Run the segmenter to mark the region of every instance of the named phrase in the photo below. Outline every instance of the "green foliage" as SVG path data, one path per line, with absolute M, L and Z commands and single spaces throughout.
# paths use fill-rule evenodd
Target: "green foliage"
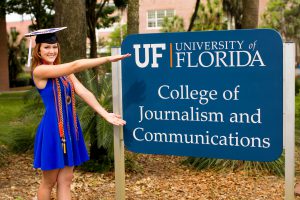
M 162 30 L 161 28 L 160 32 L 181 32 L 185 31 L 184 29 L 184 25 L 183 18 L 182 18 L 178 16 L 173 16 L 175 17 L 165 17 L 162 25 Z
M 84 102 L 78 98 L 77 109 L 78 115 L 80 119 L 81 125 L 84 135 L 86 142 L 89 142 L 90 150 L 90 158 L 91 160 L 83 164 L 80 169 L 92 172 L 100 172 L 112 170 L 114 166 L 113 127 L 113 126 L 100 116 L 89 106 Z M 103 70 L 100 74 L 98 71 L 89 70 L 84 72 L 82 79 L 85 85 L 96 97 L 101 106 L 107 110 L 108 112 L 112 112 L 112 85 L 111 74 L 107 73 Z M 131 155 L 126 155 L 125 164 L 128 170 L 139 172 L 140 168 L 135 161 L 135 157 Z
M 125 9 L 128 3 L 128 0 L 114 0 L 114 3 L 117 8 L 123 10 Z
M 300 91 L 300 78 L 296 78 L 295 81 L 295 95 L 299 95 Z
M 193 30 L 196 31 L 201 30 L 199 31 L 208 30 L 222 30 L 227 29 L 227 25 L 225 19 L 223 10 L 221 0 L 216 0 L 210 1 L 212 0 L 207 0 L 207 4 L 206 5 L 200 4 L 198 15 L 195 21 L 195 26 L 194 24 Z
M 33 85 L 33 80 L 32 82 L 31 74 L 27 72 L 25 72 L 18 74 L 18 75 L 16 79 L 15 84 L 16 87 L 25 86 Z
M 20 153 L 28 151 L 30 151 L 33 149 L 34 139 L 34 135 L 35 135 L 33 131 L 35 126 L 29 125 L 31 126 L 20 125 L 19 123 L 18 127 L 14 128 L 7 136 L 9 136 L 5 142 L 9 149 L 11 151 L 15 153 Z M 29 120 L 25 120 L 23 121 L 27 121 Z
M 98 28 L 104 28 L 112 26 L 113 24 L 119 20 L 119 16 L 114 14 L 115 10 L 116 12 L 116 7 L 117 6 L 121 7 L 119 8 L 124 9 L 128 1 L 124 0 L 115 0 L 116 5 L 115 6 L 111 4 L 108 0 L 99 0 L 101 1 L 93 0 L 85 0 L 86 6 L 87 29 L 87 34 L 90 41 L 90 57 L 93 58 L 97 57 L 97 49 L 96 34 L 95 29 Z
M 271 27 L 276 29 L 280 29 L 281 24 L 283 19 L 284 19 L 285 1 L 286 0 L 271 0 L 267 5 L 267 9 L 263 15 L 262 14 L 262 18 L 263 22 L 262 27 Z
M 34 142 L 35 132 L 41 118 L 44 112 L 44 108 L 43 104 L 40 99 L 39 95 L 36 89 L 34 88 L 24 94 L 23 101 L 23 105 L 18 113 L 18 117 L 13 120 L 14 125 L 8 134 L 4 134 L 2 138 L 2 142 L 7 146 L 10 151 L 17 153 L 19 153 L 33 150 L 33 146 Z
M 139 173 L 142 172 L 143 169 L 141 165 L 136 161 L 137 159 L 137 154 L 129 152 L 125 152 L 125 167 L 126 171 L 131 172 Z
M 22 71 L 23 73 L 23 66 L 25 65 L 26 61 L 25 59 L 27 54 L 25 43 L 25 39 L 23 37 L 19 42 L 18 40 L 19 32 L 15 31 L 12 31 L 11 31 L 9 36 L 8 34 L 8 49 L 9 73 L 10 87 L 14 87 L 16 86 L 15 83 L 17 81 L 17 77 Z
M 113 126 L 96 113 L 93 109 L 84 102 L 78 99 L 77 109 L 85 139 L 90 142 L 90 157 L 92 161 L 86 165 L 96 164 L 95 168 L 100 170 L 103 169 L 111 169 L 113 165 Z M 82 79 L 85 85 L 96 97 L 101 106 L 110 112 L 112 112 L 112 99 L 111 76 L 105 73 L 99 75 L 97 71 L 90 70 L 83 73 Z M 92 169 L 92 166 L 87 167 Z
M 232 171 L 243 170 L 249 173 L 249 174 L 252 173 L 260 171 L 268 172 L 269 173 L 280 176 L 284 176 L 284 158 L 283 153 L 282 155 L 278 160 L 271 162 L 258 162 L 250 161 L 228 160 L 223 159 L 207 158 L 200 158 L 188 157 L 185 161 L 184 159 L 183 164 L 190 166 L 198 170 L 208 169 L 212 169 L 218 171 Z
M 223 10 L 226 14 L 227 12 L 227 20 L 229 20 L 231 25 L 234 21 L 234 28 L 232 29 L 240 29 L 242 26 L 242 19 L 243 5 L 241 0 L 223 0 L 222 3 Z
M 84 163 L 80 166 L 79 165 L 78 169 L 89 172 L 98 172 L 100 173 L 110 171 L 113 169 L 113 160 L 107 159 L 103 160 L 90 160 Z
M 291 40 L 296 42 L 300 40 L 300 1 L 298 0 L 270 0 L 267 5 L 267 8 L 265 12 L 262 17 L 262 27 L 268 28 L 272 28 L 278 30 L 286 40 Z
M 32 20 L 33 24 L 33 25 L 29 27 L 34 30 L 44 28 L 54 27 L 54 5 L 53 0 L 5 0 L 7 1 L 6 5 L 6 9 L 7 13 L 12 13 L 14 12 L 20 14 L 28 14 L 33 15 L 34 19 Z
M 100 160 L 90 160 L 84 163 L 80 166 L 77 168 L 88 172 L 99 172 L 101 173 L 113 170 L 114 168 L 114 159 L 112 159 L 106 158 L 108 159 Z M 141 165 L 136 161 L 136 154 L 135 154 L 127 152 L 125 154 L 125 168 L 126 172 L 128 172 L 141 173 L 143 169 Z
M 106 28 L 112 26 L 112 24 L 118 21 L 119 19 L 119 17 L 114 15 L 111 15 L 116 11 L 116 7 L 108 5 L 102 7 L 100 4 L 97 4 L 96 7 L 96 12 L 97 22 L 96 26 L 98 29 L 101 28 Z
M 20 92 L 15 92 L 17 93 L 4 93 L 0 94 L 0 141 L 0 145 L 4 143 L 2 143 L 4 137 L 10 133 L 15 126 L 15 122 L 20 114 L 20 112 L 24 105 L 23 101 L 23 97 L 24 93 Z
M 110 34 L 107 42 L 105 43 L 107 47 L 108 47 L 110 51 L 112 49 L 110 48 L 116 47 L 120 47 L 123 39 L 127 36 L 127 25 L 125 24 L 126 25 L 122 25 L 122 31 L 121 33 L 121 29 L 119 25 L 113 32 L 110 33 Z M 122 35 L 120 34 L 122 33 Z

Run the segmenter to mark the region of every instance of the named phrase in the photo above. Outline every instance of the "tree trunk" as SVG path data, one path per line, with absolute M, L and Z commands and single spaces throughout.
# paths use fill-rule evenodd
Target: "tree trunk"
M 1 43 L 0 48 L 0 86 L 0 91 L 8 91 L 9 89 L 9 79 L 8 60 L 7 38 L 6 23 L 5 12 L 4 8 L 3 11 L 1 8 L 0 13 L 0 39 Z
M 200 0 L 197 0 L 195 6 L 193 14 L 190 21 L 189 28 L 188 26 L 188 31 L 191 31 L 194 25 L 194 23 L 198 13 L 198 9 L 200 4 Z
M 58 37 L 60 42 L 62 59 L 63 62 L 69 62 L 78 59 L 87 57 L 86 56 L 86 19 L 85 0 L 54 0 L 54 4 L 55 16 L 54 22 L 56 27 L 61 27 L 66 26 L 68 28 L 58 33 Z
M 131 34 L 135 34 L 139 33 L 139 0 L 128 0 L 128 4 L 127 19 L 127 31 L 128 35 Z
M 259 0 L 243 0 L 243 10 L 242 25 L 242 29 L 250 29 L 257 28 L 258 24 L 259 10 Z
M 90 34 L 90 38 L 89 36 L 90 42 L 90 58 L 96 58 L 97 56 L 97 42 L 95 29 L 97 27 L 94 27 L 94 28 L 89 30 Z
M 86 0 L 86 13 L 88 32 L 88 36 L 90 40 L 90 53 L 89 57 L 92 58 L 96 58 L 97 56 L 97 45 L 96 34 L 95 32 L 97 20 L 96 17 L 96 0 Z

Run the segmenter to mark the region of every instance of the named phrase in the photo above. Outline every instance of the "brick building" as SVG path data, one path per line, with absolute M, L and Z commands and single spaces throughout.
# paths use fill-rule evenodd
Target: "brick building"
M 23 35 L 29 32 L 29 27 L 32 23 L 32 22 L 29 16 L 24 16 L 13 14 L 11 15 L 9 15 L 6 20 L 6 28 L 8 33 L 10 33 L 12 31 L 16 31 L 20 33 L 19 38 L 19 40 L 23 37 L 25 36 Z
M 190 21 L 190 19 L 193 13 L 196 0 L 190 0 L 186 1 L 182 0 L 140 0 L 139 15 L 139 22 L 140 20 L 139 29 L 139 33 L 155 33 L 159 32 L 164 17 L 177 15 L 183 18 L 184 22 L 185 29 L 187 29 Z M 7 21 L 7 31 L 14 30 L 20 32 L 20 37 L 23 37 L 25 33 L 29 32 L 28 26 L 33 22 L 27 17 L 23 18 L 19 16 L 15 21 Z M 96 30 L 98 36 L 106 39 L 116 26 L 120 26 L 120 24 L 115 24 L 114 27 L 103 29 Z M 259 5 L 259 15 L 261 16 L 265 10 L 268 0 L 260 0 Z M 124 24 L 127 22 L 126 10 L 124 13 L 116 13 L 122 18 L 121 23 Z M 205 0 L 200 2 L 205 4 Z

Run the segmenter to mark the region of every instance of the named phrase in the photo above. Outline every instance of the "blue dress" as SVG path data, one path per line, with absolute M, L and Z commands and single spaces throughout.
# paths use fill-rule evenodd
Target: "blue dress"
M 58 78 L 61 91 L 61 96 L 63 119 L 63 126 L 65 141 L 65 153 L 63 148 L 58 125 L 57 100 L 57 88 L 55 79 L 49 78 L 44 89 L 37 89 L 43 101 L 45 108 L 45 113 L 38 127 L 35 138 L 34 149 L 34 168 L 40 168 L 43 170 L 50 170 L 63 168 L 66 166 L 77 166 L 89 159 L 82 132 L 77 115 L 73 112 L 72 103 L 69 101 L 73 101 L 71 97 L 71 87 L 70 82 L 66 82 L 63 76 Z M 74 118 L 75 118 L 78 124 L 74 123 Z M 77 125 L 77 131 L 75 130 Z

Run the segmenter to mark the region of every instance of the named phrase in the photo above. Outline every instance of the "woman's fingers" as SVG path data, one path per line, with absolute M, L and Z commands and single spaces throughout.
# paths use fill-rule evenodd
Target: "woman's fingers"
M 125 125 L 126 123 L 127 122 L 122 119 L 117 118 L 119 119 L 118 120 L 120 124 L 121 125 Z
M 118 118 L 121 118 L 121 115 L 117 114 L 114 115 Z
M 128 53 L 124 55 L 124 58 L 130 57 L 131 55 L 132 54 Z
M 131 56 L 131 54 L 127 53 L 127 54 L 112 56 L 111 55 L 110 61 L 113 62 L 118 61 Z
M 110 120 L 107 120 L 114 125 L 120 126 L 121 124 L 122 126 L 126 124 L 126 121 L 122 119 L 121 120 L 121 115 L 112 113 L 110 113 Z
M 114 121 L 114 123 L 113 124 L 118 126 L 122 126 L 126 124 L 127 123 L 123 120 L 117 119 L 119 120 Z

